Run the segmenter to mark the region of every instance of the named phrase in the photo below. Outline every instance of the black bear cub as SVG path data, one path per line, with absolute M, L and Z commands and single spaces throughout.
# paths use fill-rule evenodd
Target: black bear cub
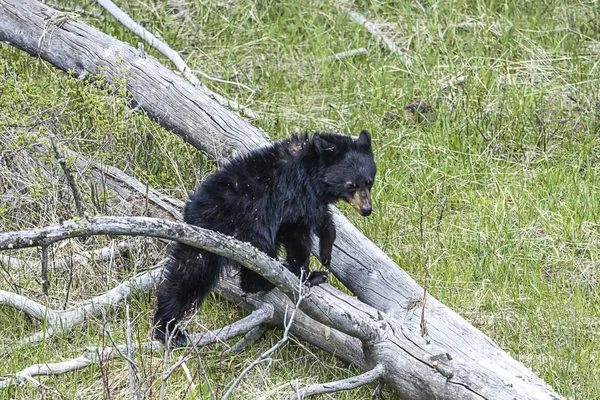
M 327 134 L 303 135 L 286 139 L 234 159 L 206 180 L 191 197 L 185 208 L 185 222 L 229 235 L 253 245 L 271 257 L 276 257 L 280 246 L 286 251 L 285 265 L 298 276 L 303 272 L 310 286 L 326 282 L 328 272 L 310 272 L 309 263 L 313 232 L 319 239 L 319 259 L 324 266 L 329 266 L 336 229 L 327 206 L 339 200 L 346 200 L 363 216 L 370 216 L 372 209 L 370 192 L 376 173 L 369 132 L 363 130 L 357 140 L 345 135 Z M 178 243 L 171 248 L 163 279 L 157 290 L 157 302 L 154 320 L 156 338 L 165 342 L 165 334 L 174 334 L 175 341 L 182 343 L 188 340 L 181 331 L 174 332 L 180 319 L 193 307 L 199 306 L 217 282 L 224 267 L 237 264 L 223 257 Z M 261 276 L 241 266 L 240 276 L 241 286 L 246 293 L 272 289 L 273 285 Z

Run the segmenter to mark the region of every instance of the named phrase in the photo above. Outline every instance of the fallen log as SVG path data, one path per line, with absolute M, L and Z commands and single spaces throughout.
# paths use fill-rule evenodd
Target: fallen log
M 109 209 L 115 209 L 135 215 L 144 215 L 181 222 L 183 202 L 146 186 L 117 168 L 105 164 L 99 165 L 64 146 L 60 150 L 71 158 L 73 171 L 81 186 L 90 191 L 99 184 L 104 190 L 111 192 Z M 84 301 L 66 310 L 53 310 L 25 297 L 12 293 L 0 291 L 0 304 L 20 310 L 34 318 L 45 320 L 45 329 L 28 336 L 13 344 L 14 350 L 23 344 L 47 340 L 56 334 L 64 333 L 85 322 L 87 317 L 117 306 L 135 292 L 153 290 L 161 278 L 162 268 L 160 264 L 136 276 L 103 294 Z M 218 290 L 221 297 L 253 313 L 269 311 L 268 321 L 260 322 L 250 329 L 248 335 L 233 346 L 230 351 L 236 351 L 259 339 L 267 328 L 285 326 L 286 315 L 295 304 L 277 288 L 263 295 L 244 295 L 237 281 L 237 272 L 223 275 Z M 359 340 L 321 323 L 298 310 L 291 326 L 290 332 L 304 341 L 318 347 L 344 361 L 363 369 L 367 368 Z M 36 375 L 61 374 L 92 365 L 91 360 L 80 367 L 76 360 L 69 360 L 49 367 L 30 366 L 16 373 L 14 378 L 0 380 L 0 389 L 21 383 L 23 375 Z M 32 143 L 28 151 L 39 153 L 45 157 L 31 156 L 37 160 L 45 160 L 54 151 L 44 144 L 44 138 L 31 133 Z M 205 346 L 214 335 L 210 332 L 198 332 L 191 337 L 197 346 Z M 13 268 L 19 268 L 19 260 L 7 256 Z M 241 320 L 228 327 L 219 328 L 215 331 L 231 333 L 231 327 Z M 220 337 L 221 342 L 238 334 L 226 338 Z M 127 203 L 127 208 L 122 206 L 123 201 Z
M 495 389 L 486 384 L 485 370 L 471 386 L 465 386 L 461 379 L 454 379 L 464 372 L 446 370 L 446 362 L 452 358 L 436 346 L 426 342 L 418 336 L 404 330 L 401 324 L 393 318 L 325 283 L 316 287 L 302 289 L 310 292 L 303 300 L 300 309 L 319 322 L 360 340 L 367 362 L 365 366 L 369 372 L 355 379 L 356 387 L 380 378 L 390 383 L 401 382 L 405 397 L 412 399 L 432 398 L 424 395 L 421 387 L 425 382 L 421 379 L 428 378 L 426 384 L 433 393 L 442 393 L 455 399 L 469 399 L 495 398 Z M 179 242 L 206 250 L 233 260 L 260 274 L 276 285 L 291 300 L 297 296 L 298 278 L 280 263 L 248 244 L 219 233 L 190 225 L 145 217 L 88 217 L 83 219 L 65 221 L 60 224 L 32 230 L 0 234 L 0 250 L 5 250 L 48 245 L 71 238 L 104 235 L 152 236 Z M 440 373 L 431 374 L 432 367 Z
M 388 357 L 396 359 L 382 374 L 382 379 L 407 399 L 446 399 L 469 398 L 506 399 L 561 399 L 547 385 L 521 363 L 512 358 L 485 335 L 473 327 L 458 315 L 428 295 L 426 308 L 428 333 L 425 339 L 420 337 L 420 309 L 412 310 L 415 318 L 405 318 L 413 303 L 423 298 L 423 289 L 388 257 L 336 211 L 334 220 L 337 226 L 337 238 L 330 270 L 361 300 L 360 307 L 373 307 L 393 329 L 392 340 L 397 334 L 410 338 L 411 345 L 396 353 L 380 352 L 380 347 L 368 341 L 362 341 L 367 366 L 380 365 L 373 361 Z M 215 160 L 219 162 L 267 143 L 264 133 L 214 102 L 183 79 L 150 57 L 143 57 L 133 48 L 82 23 L 61 17 L 59 12 L 32 0 L 0 0 L 0 39 L 41 58 L 63 70 L 72 70 L 78 77 L 103 73 L 109 82 L 119 82 L 124 76 L 127 80 L 127 88 L 136 103 L 163 126 L 177 134 Z M 457 396 L 458 387 L 466 394 Z M 400 349 L 404 342 L 397 342 Z

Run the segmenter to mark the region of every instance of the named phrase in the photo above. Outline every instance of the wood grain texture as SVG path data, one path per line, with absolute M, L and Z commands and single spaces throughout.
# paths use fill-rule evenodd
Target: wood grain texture
M 338 229 L 331 270 L 359 299 L 352 306 L 356 311 L 346 316 L 351 319 L 363 313 L 365 307 L 380 313 L 383 334 L 380 341 L 372 340 L 363 341 L 365 364 L 370 367 L 383 362 L 386 367 L 383 379 L 407 399 L 561 399 L 558 395 L 533 373 L 498 347 L 494 342 L 440 302 L 428 296 L 426 315 L 428 334 L 426 341 L 420 337 L 420 308 L 410 309 L 410 304 L 422 297 L 423 289 L 336 210 L 334 219 Z M 72 70 L 76 76 L 104 73 L 109 81 L 119 81 L 123 77 L 127 79 L 127 89 L 137 104 L 159 123 L 202 151 L 214 160 L 221 161 L 267 144 L 266 134 L 204 95 L 183 79 L 150 57 L 141 57 L 135 49 L 82 23 L 68 20 L 59 26 L 55 23 L 57 12 L 32 0 L 0 0 L 0 38 L 33 55 L 37 55 L 64 71 Z M 333 311 L 330 307 L 347 307 L 334 301 L 321 311 L 326 314 Z M 334 326 L 342 322 L 335 317 L 328 321 Z
M 263 132 L 240 118 L 231 118 L 232 113 L 152 57 L 140 54 L 138 50 L 85 24 L 70 19 L 63 14 L 35 1 L 5 1 L 0 4 L 2 11 L 2 21 L 0 28 L 0 39 L 33 55 L 38 56 L 64 71 L 68 71 L 76 77 L 106 75 L 108 82 L 121 82 L 125 79 L 127 88 L 136 103 L 152 118 L 215 160 L 231 157 L 236 153 L 250 150 L 269 143 Z

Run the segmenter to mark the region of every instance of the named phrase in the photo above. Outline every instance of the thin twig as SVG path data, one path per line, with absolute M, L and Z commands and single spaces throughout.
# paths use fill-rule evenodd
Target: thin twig
M 111 330 L 106 326 L 104 330 L 112 344 L 114 349 L 119 353 L 119 357 L 127 361 L 128 365 L 132 372 L 130 373 L 136 373 L 139 377 L 139 369 L 135 363 L 133 353 L 134 349 L 133 347 L 133 343 L 129 344 L 129 338 L 127 339 L 128 341 L 125 346 L 117 344 L 112 335 Z M 127 314 L 126 318 L 129 324 L 129 317 Z M 128 308 L 129 304 L 125 307 Z M 154 346 L 154 343 L 150 344 Z M 134 394 L 135 390 L 134 388 Z
M 171 343 L 175 332 L 169 332 L 167 323 L 167 329 L 166 336 L 167 340 L 165 341 L 164 352 L 162 362 L 163 360 L 163 378 L 164 378 L 164 374 L 168 371 L 168 363 L 169 355 L 171 351 Z M 166 380 L 167 379 L 161 379 L 161 383 L 159 395 L 159 400 L 163 400 L 166 392 Z
M 364 55 L 368 54 L 368 50 L 365 48 L 356 48 L 358 49 L 353 49 L 345 52 L 341 52 L 334 54 L 328 56 L 323 58 L 311 61 L 311 63 L 324 62 L 338 61 L 344 58 L 352 57 L 360 55 Z
M 41 276 L 42 292 L 44 295 L 48 295 L 50 285 L 48 275 L 48 245 L 40 247 L 42 251 L 41 260 Z
M 192 340 L 191 344 L 192 350 L 196 356 L 196 358 L 198 365 L 198 369 L 204 380 L 209 391 L 212 400 L 217 400 L 216 395 L 202 361 L 202 358 L 199 352 L 198 348 Z
M 68 279 L 66 287 L 66 292 L 64 301 L 63 306 L 63 310 L 67 307 L 71 289 L 73 278 L 74 265 L 72 256 L 73 256 L 72 252 L 73 250 L 71 246 L 69 246 L 69 250 L 68 250 L 70 255 L 68 258 Z
M 304 286 L 303 274 L 301 273 L 298 289 L 298 297 L 289 319 L 285 324 L 284 332 L 282 337 L 276 344 L 266 351 L 261 354 L 258 358 L 241 372 L 231 385 L 221 400 L 227 400 L 245 376 L 247 374 L 255 367 L 259 364 L 267 360 L 269 356 L 277 350 L 287 342 L 289 338 L 289 332 L 295 317 L 296 313 L 299 308 L 301 303 L 307 296 L 308 292 Z M 286 314 L 288 309 L 286 306 Z
M 244 349 L 255 342 L 262 337 L 266 329 L 263 325 L 259 325 L 251 330 L 241 339 L 233 346 L 225 351 L 224 354 L 233 354 L 240 353 Z
M 166 382 L 170 377 L 175 370 L 183 364 L 193 358 L 193 356 L 189 355 L 188 355 L 178 359 L 178 361 L 170 367 L 163 373 L 162 380 L 166 388 Z
M 378 365 L 372 369 L 360 375 L 345 379 L 327 383 L 311 385 L 289 397 L 288 400 L 298 399 L 299 400 L 312 396 L 322 394 L 337 392 L 345 390 L 352 390 L 365 385 L 369 384 L 378 379 L 384 374 L 384 366 Z
M 129 309 L 129 303 L 126 303 L 126 329 L 127 351 L 127 358 L 129 375 L 130 385 L 130 392 L 131 400 L 136 400 L 141 398 L 137 389 L 138 385 L 138 374 L 137 367 L 134 361 L 134 350 L 131 331 L 131 323 Z
M 203 72 L 199 70 L 192 70 L 193 73 L 196 73 L 201 75 L 205 78 L 209 80 L 222 83 L 229 84 L 241 87 L 249 91 L 254 95 L 256 91 L 246 85 L 239 82 L 231 81 L 213 77 L 208 75 Z
M 51 135 L 50 137 L 55 156 L 61 167 L 66 178 L 73 195 L 78 217 L 84 217 L 84 212 L 81 200 L 81 194 L 77 185 L 75 181 L 74 176 L 66 162 L 65 158 L 60 151 L 55 136 Z
M 402 61 L 408 66 L 411 66 L 413 62 L 412 58 L 408 54 L 406 50 L 398 46 L 386 35 L 372 22 L 365 16 L 361 14 L 346 8 L 343 8 L 344 12 L 351 18 L 358 23 L 364 26 L 366 30 L 375 37 L 383 42 L 387 46 L 389 50 L 398 55 Z
M 190 82 L 222 105 L 230 107 L 241 112 L 248 117 L 256 120 L 257 114 L 253 111 L 212 91 L 199 81 L 192 71 L 179 54 L 175 51 L 167 44 L 157 38 L 144 28 L 138 24 L 127 14 L 123 11 L 110 0 L 97 0 L 99 5 L 120 22 L 124 26 L 138 36 L 147 42 L 174 63 L 177 68 L 183 75 Z
M 382 380 L 377 386 L 373 392 L 371 396 L 371 400 L 375 400 L 378 397 L 382 398 L 383 400 L 382 389 L 384 387 L 384 383 Z
M 424 277 L 423 292 L 422 309 L 420 326 L 421 330 L 421 336 L 424 337 L 427 333 L 425 315 L 427 299 L 427 285 L 429 277 L 429 265 L 430 261 L 429 248 L 429 243 L 425 243 L 425 253 L 424 268 L 424 272 L 425 276 Z
M 265 304 L 264 306 L 255 310 L 247 316 L 225 327 L 216 330 L 195 334 L 188 334 L 188 336 L 195 346 L 200 347 L 206 346 L 215 343 L 219 342 L 223 343 L 227 339 L 241 335 L 250 331 L 261 324 L 268 323 L 272 320 L 274 313 L 272 306 Z

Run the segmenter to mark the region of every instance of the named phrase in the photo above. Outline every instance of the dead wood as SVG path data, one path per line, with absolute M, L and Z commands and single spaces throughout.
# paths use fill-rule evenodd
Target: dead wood
M 221 104 L 240 111 L 245 115 L 251 118 L 257 118 L 257 115 L 251 110 L 218 94 L 213 92 L 208 88 L 194 75 L 181 56 L 164 42 L 160 40 L 137 23 L 110 0 L 98 0 L 98 4 L 102 7 L 122 24 L 159 51 L 169 59 L 183 75 L 187 79 L 200 90 Z
M 95 164 L 78 153 L 66 148 L 61 150 L 73 160 L 73 164 L 76 169 L 76 174 L 81 180 L 86 179 L 85 183 L 89 188 L 101 184 L 103 188 L 117 194 L 120 199 L 129 206 L 131 214 L 145 214 L 170 220 L 182 221 L 181 209 L 184 203 L 176 198 L 163 194 L 152 188 L 148 188 L 140 182 L 117 168 L 104 164 L 100 166 Z M 365 363 L 358 340 L 349 337 L 336 330 L 321 324 L 300 312 L 296 316 L 291 332 L 295 335 L 351 364 L 364 367 Z M 282 292 L 275 291 L 263 296 L 243 296 L 233 275 L 227 275 L 221 280 L 220 289 L 220 294 L 227 299 L 249 311 L 257 310 L 274 307 L 275 314 L 271 319 L 269 326 L 283 326 L 286 309 L 293 305 Z M 45 153 L 52 150 L 40 143 L 32 144 L 32 149 Z M 150 290 L 154 287 L 136 285 L 141 290 Z M 256 340 L 257 331 L 247 339 Z M 147 203 L 144 198 L 147 194 L 150 199 Z M 121 210 L 121 201 L 115 206 Z M 198 339 L 203 334 L 197 334 L 194 338 Z M 111 306 L 116 306 L 118 302 L 113 301 Z M 240 347 L 246 344 L 241 342 Z
M 520 399 L 560 399 L 558 395 L 534 374 L 503 351 L 488 338 L 455 313 L 429 295 L 426 307 L 428 334 L 425 341 L 420 338 L 420 310 L 410 308 L 422 298 L 423 290 L 388 257 L 336 211 L 337 238 L 331 270 L 361 301 L 340 297 L 328 287 L 315 289 L 304 306 L 317 302 L 319 312 L 310 315 L 318 319 L 329 314 L 326 327 L 340 327 L 348 319 L 359 324 L 347 332 L 361 338 L 364 352 L 363 368 L 370 369 L 377 365 L 386 366 L 382 379 L 407 399 L 453 399 L 457 398 Z M 103 72 L 109 81 L 118 82 L 124 74 L 127 79 L 127 88 L 138 105 L 161 124 L 201 150 L 214 160 L 220 161 L 268 143 L 262 132 L 211 100 L 187 82 L 150 57 L 142 58 L 135 49 L 84 24 L 68 19 L 56 24 L 57 12 L 32 0 L 0 0 L 0 39 L 43 59 L 64 70 L 74 70 L 77 77 Z M 338 314 L 348 306 L 353 310 L 348 314 Z M 339 301 L 326 302 L 332 297 Z

